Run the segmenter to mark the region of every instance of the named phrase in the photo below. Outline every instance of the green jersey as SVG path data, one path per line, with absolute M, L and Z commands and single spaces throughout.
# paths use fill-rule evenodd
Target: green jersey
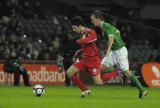
M 125 47 L 125 44 L 121 38 L 119 30 L 113 26 L 108 23 L 105 23 L 104 21 L 103 25 L 102 30 L 104 33 L 107 39 L 109 38 L 107 37 L 114 36 L 114 41 L 112 45 L 111 50 L 114 50 L 112 51 L 117 50 L 123 47 L 124 45 Z

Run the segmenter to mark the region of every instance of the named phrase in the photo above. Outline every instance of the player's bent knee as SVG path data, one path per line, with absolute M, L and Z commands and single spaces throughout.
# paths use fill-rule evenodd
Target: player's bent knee
M 67 72 L 66 73 L 69 78 L 73 76 L 73 72 L 71 70 L 67 70 Z
M 69 68 L 66 72 L 66 73 L 68 77 L 72 77 L 76 72 L 77 74 L 77 70 L 76 69 L 73 65 L 69 67 Z

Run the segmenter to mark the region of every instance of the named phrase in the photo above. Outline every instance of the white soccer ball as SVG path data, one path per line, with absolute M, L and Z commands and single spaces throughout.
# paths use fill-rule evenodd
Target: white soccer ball
M 33 93 L 34 95 L 39 97 L 43 95 L 45 91 L 43 86 L 41 85 L 35 85 L 33 88 Z

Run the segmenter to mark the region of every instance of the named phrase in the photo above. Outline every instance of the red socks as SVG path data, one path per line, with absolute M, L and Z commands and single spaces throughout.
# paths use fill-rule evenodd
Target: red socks
M 89 90 L 88 89 L 83 83 L 77 76 L 76 74 L 74 75 L 70 78 L 73 83 L 79 87 L 81 91 Z M 117 71 L 112 71 L 111 73 L 107 73 L 101 76 L 101 79 L 106 82 L 107 81 L 114 77 L 118 75 Z
M 88 90 L 88 89 L 79 78 L 75 75 L 74 74 L 71 78 L 71 81 L 79 87 L 81 91 L 83 91 Z
M 107 73 L 101 76 L 101 79 L 106 82 L 107 81 L 114 77 L 118 75 L 118 72 L 116 71 L 112 71 L 111 73 Z

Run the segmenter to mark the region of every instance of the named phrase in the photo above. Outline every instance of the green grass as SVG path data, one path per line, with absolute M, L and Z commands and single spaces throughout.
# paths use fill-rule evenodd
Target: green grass
M 79 89 L 75 87 L 55 86 L 45 86 L 45 94 L 41 97 L 37 97 L 33 95 L 32 91 L 32 87 L 27 87 L 19 86 L 21 87 L 5 86 L 0 86 L 0 108 L 159 108 L 160 106 L 160 89 L 148 89 L 149 93 L 149 95 L 144 99 L 143 100 L 138 98 L 138 93 L 137 89 L 132 87 L 112 86 L 90 86 L 91 92 L 92 90 L 91 95 L 85 98 L 81 98 Z

